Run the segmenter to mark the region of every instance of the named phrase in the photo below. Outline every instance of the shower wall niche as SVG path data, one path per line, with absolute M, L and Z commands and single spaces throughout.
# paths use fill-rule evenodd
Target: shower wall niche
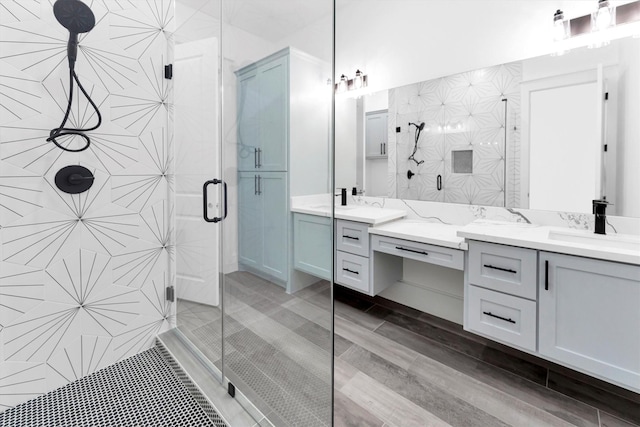
M 389 148 L 389 195 L 396 198 L 444 202 L 513 207 L 519 202 L 520 179 L 519 174 L 520 132 L 518 125 L 520 116 L 520 83 L 522 79 L 522 63 L 516 62 L 443 77 L 389 90 L 389 144 L 394 146 Z M 426 123 L 419 139 L 414 161 L 409 159 L 414 149 L 415 128 L 407 123 Z
M 81 35 L 76 70 L 83 84 L 102 112 L 103 125 L 91 134 L 91 148 L 81 153 L 64 152 L 45 140 L 64 114 L 68 97 L 67 30 L 56 22 L 50 1 L 15 2 L 2 0 L 0 11 L 0 264 L 0 412 L 150 347 L 154 336 L 174 324 L 174 308 L 165 299 L 165 287 L 173 285 L 173 134 L 169 119 L 172 83 L 163 76 L 171 49 L 174 20 L 174 0 L 138 1 L 103 0 L 86 2 L 96 16 L 96 26 L 91 32 Z M 76 195 L 62 193 L 55 187 L 54 176 L 61 167 L 74 164 L 84 165 L 97 177 L 90 191 Z M 76 91 L 69 121 L 70 127 L 88 127 L 96 122 L 92 107 Z M 58 140 L 74 148 L 83 142 L 69 138 Z

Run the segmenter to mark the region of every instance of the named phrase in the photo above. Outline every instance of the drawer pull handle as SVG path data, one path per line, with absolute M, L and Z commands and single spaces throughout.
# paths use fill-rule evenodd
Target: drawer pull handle
M 360 240 L 359 237 L 347 236 L 349 235 L 344 235 L 341 237 L 354 240 Z
M 490 312 L 483 312 L 483 314 L 499 319 L 507 322 L 515 324 L 517 322 L 509 318 L 502 317 L 494 314 L 493 314 Z
M 399 246 L 394 247 L 399 250 L 415 253 L 425 255 L 429 256 L 428 255 L 428 253 L 424 251 L 420 251 L 411 249 L 404 248 Z
M 348 269 L 347 268 L 343 268 L 343 271 L 346 271 L 354 274 L 359 275 L 359 272 Z
M 510 269 L 499 267 L 494 266 L 485 264 L 484 267 L 501 271 L 503 271 L 515 274 L 517 273 L 517 271 Z
M 545 290 L 549 290 L 549 261 L 547 260 L 545 260 Z

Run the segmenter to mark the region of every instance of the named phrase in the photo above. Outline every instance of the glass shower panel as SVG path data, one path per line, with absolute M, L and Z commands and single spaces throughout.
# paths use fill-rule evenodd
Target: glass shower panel
M 172 62 L 174 86 L 172 116 L 174 123 L 175 190 L 176 208 L 174 224 L 176 244 L 175 265 L 177 308 L 177 328 L 191 345 L 217 367 L 221 381 L 222 334 L 219 249 L 221 224 L 208 222 L 203 219 L 203 191 L 207 192 L 207 203 L 204 209 L 204 215 L 209 218 L 220 217 L 223 207 L 219 206 L 221 186 L 211 184 L 202 189 L 205 182 L 220 177 L 220 99 L 219 88 L 220 2 L 203 0 L 178 0 L 176 4 L 176 30 L 174 36 L 175 54 Z
M 223 137 L 222 141 L 223 177 L 228 186 L 229 214 L 223 225 L 224 376 L 276 426 L 331 426 L 332 335 L 331 326 L 332 219 L 327 216 L 296 212 L 299 204 L 331 206 L 333 196 L 330 187 L 331 107 L 332 91 L 331 78 L 333 11 L 333 1 L 281 0 L 223 0 Z

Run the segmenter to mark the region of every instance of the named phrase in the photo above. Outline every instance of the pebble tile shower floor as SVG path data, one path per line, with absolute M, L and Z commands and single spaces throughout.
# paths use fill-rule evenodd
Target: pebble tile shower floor
M 162 347 L 156 347 L 122 361 L 44 395 L 8 410 L 0 414 L 0 427 L 140 427 L 226 427 L 227 425 L 188 379 Z

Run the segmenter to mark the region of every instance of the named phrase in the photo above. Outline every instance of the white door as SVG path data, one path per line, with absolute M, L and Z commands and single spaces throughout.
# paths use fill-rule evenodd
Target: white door
M 600 198 L 601 186 L 602 143 L 602 105 L 603 101 L 602 80 L 598 73 L 594 71 L 565 75 L 523 84 L 523 151 L 525 158 L 522 163 L 522 206 L 531 209 L 591 213 L 591 200 Z
M 219 304 L 219 267 L 218 262 L 219 224 L 205 222 L 203 218 L 203 182 L 219 177 L 219 149 L 217 108 L 218 90 L 218 40 L 213 38 L 176 45 L 174 66 L 175 134 L 176 178 L 175 183 L 176 205 L 176 285 L 178 298 L 215 306 Z M 209 185 L 208 190 L 208 217 L 221 216 L 219 202 L 220 186 Z

